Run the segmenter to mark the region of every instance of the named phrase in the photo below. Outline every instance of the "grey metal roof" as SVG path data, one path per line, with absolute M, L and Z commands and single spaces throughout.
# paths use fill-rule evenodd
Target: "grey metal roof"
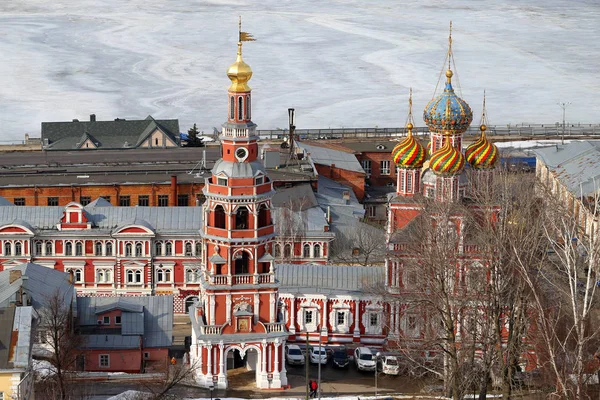
M 233 162 L 220 159 L 215 164 L 212 170 L 213 175 L 217 175 L 222 173 L 228 177 L 243 178 L 248 178 L 253 177 L 261 173 L 266 176 L 267 174 L 264 167 L 261 162 L 257 161 L 249 162 Z
M 275 271 L 276 277 L 280 283 L 280 292 L 293 292 L 330 293 L 345 294 L 367 292 L 372 288 L 383 284 L 385 280 L 385 267 L 375 266 L 339 266 L 304 264 L 277 264 Z
M 124 311 L 130 312 L 139 313 L 143 312 L 143 305 L 129 302 L 126 298 L 122 297 L 115 298 L 110 298 L 114 301 L 101 305 L 96 305 L 95 312 L 97 314 L 104 313 L 113 310 L 118 309 Z
M 575 196 L 590 195 L 600 190 L 600 144 L 596 141 L 575 141 L 568 144 L 551 146 L 546 148 L 531 150 L 536 154 L 538 159 L 542 161 L 560 182 Z
M 14 206 L 14 204 L 5 198 L 1 196 L 0 197 L 0 206 Z
M 394 141 L 378 140 L 374 138 L 370 141 L 350 142 L 346 142 L 342 145 L 347 148 L 352 150 L 357 153 L 371 152 L 386 153 L 390 153 L 393 149 L 400 141 Z
M 9 355 L 11 347 L 11 341 L 13 324 L 15 311 L 15 307 L 5 308 L 0 308 L 0 370 L 4 369 L 8 369 L 12 367 L 11 363 L 9 361 Z
M 30 352 L 32 343 L 31 339 L 32 333 L 33 309 L 31 306 L 20 306 L 15 308 L 15 314 L 13 327 L 13 331 L 18 332 L 18 336 L 12 359 L 13 365 L 20 368 L 27 368 L 30 360 Z
M 84 207 L 87 211 L 88 208 L 101 207 L 109 207 L 113 205 L 108 201 L 105 199 L 101 197 L 99 197 L 88 204 Z
M 366 173 L 356 158 L 354 154 L 338 150 L 310 145 L 298 141 L 298 147 L 304 151 L 313 161 L 316 164 L 328 165 L 329 166 L 334 165 L 338 168 L 362 173 Z
M 287 188 L 278 188 L 272 199 L 272 203 L 274 207 L 287 207 L 295 210 L 299 209 L 304 210 L 318 205 L 312 186 L 309 184 L 302 184 Z
M 202 226 L 202 207 L 91 207 L 85 207 L 89 219 L 94 227 L 111 231 L 123 226 L 123 221 L 145 221 L 144 225 L 157 232 L 197 232 Z M 61 206 L 38 206 L 4 207 L 0 206 L 0 221 L 9 221 L 22 220 L 39 230 L 48 230 L 57 231 L 56 227 L 63 215 L 65 208 Z
M 23 287 L 31 301 L 31 305 L 37 310 L 43 308 L 56 292 L 67 302 L 75 298 L 75 290 L 73 286 L 69 281 L 69 274 L 37 264 L 31 263 L 25 263 L 1 272 L 0 273 L 0 291 L 8 287 L 10 272 L 16 270 L 21 271 L 21 275 L 28 278 L 23 280 Z M 4 302 L 0 307 L 7 306 L 14 297 Z
M 135 296 L 117 297 L 80 297 L 77 302 L 79 326 L 96 326 L 98 317 L 97 312 L 98 307 L 105 309 L 118 303 L 120 307 L 125 307 L 132 310 L 139 310 L 139 307 L 143 307 L 143 312 L 122 312 L 122 334 L 101 334 L 87 335 L 86 347 L 93 348 L 126 348 L 139 347 L 139 338 L 131 335 L 139 335 L 143 333 L 144 347 L 164 347 L 172 345 L 173 309 L 173 296 Z
M 278 234 L 285 234 L 289 231 L 294 231 L 296 234 L 302 232 L 306 233 L 313 232 L 325 232 L 325 227 L 330 225 L 329 224 L 322 209 L 317 206 L 305 210 L 290 213 L 288 209 L 281 207 L 272 208 L 272 218 L 275 225 L 275 229 Z
M 46 138 L 49 143 L 48 150 L 61 150 L 78 149 L 86 138 L 92 139 L 99 149 L 136 148 L 154 131 L 158 129 L 166 134 L 174 143 L 179 144 L 179 120 L 156 120 L 149 115 L 145 120 L 138 120 L 90 121 L 55 122 L 42 122 L 41 130 L 42 144 Z

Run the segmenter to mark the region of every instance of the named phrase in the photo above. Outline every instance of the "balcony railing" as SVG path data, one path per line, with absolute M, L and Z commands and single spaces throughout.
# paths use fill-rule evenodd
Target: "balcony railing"
M 205 335 L 213 335 L 217 336 L 222 334 L 222 328 L 224 328 L 220 325 L 200 325 L 200 329 L 202 334 Z
M 266 329 L 267 333 L 285 332 L 285 324 L 283 323 L 265 323 L 264 325 Z
M 219 286 L 246 285 L 269 284 L 275 283 L 275 278 L 274 274 L 268 273 L 262 274 L 248 274 L 226 275 L 206 275 L 208 279 L 209 284 Z

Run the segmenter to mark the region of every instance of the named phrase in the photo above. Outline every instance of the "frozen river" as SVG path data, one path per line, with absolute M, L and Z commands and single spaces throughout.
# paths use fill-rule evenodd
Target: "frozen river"
M 94 112 L 100 121 L 121 118 L 179 118 L 182 132 L 195 122 L 207 133 L 226 119 L 226 68 L 235 60 L 238 14 L 244 17 L 244 29 L 254 34 L 258 41 L 244 45 L 244 59 L 253 67 L 253 118 L 262 130 L 287 126 L 287 107 L 296 107 L 298 128 L 399 126 L 405 123 L 408 88 L 413 87 L 416 121 L 421 126 L 421 111 L 432 96 L 447 49 L 448 22 L 454 21 L 454 51 L 463 97 L 472 105 L 478 123 L 483 90 L 487 90 L 490 124 L 530 122 L 553 123 L 563 118 L 557 102 L 572 102 L 567 111 L 567 121 L 594 122 L 600 121 L 600 27 L 600 1 L 572 0 L 204 0 L 2 0 L 0 10 L 0 141 L 20 140 L 26 132 L 39 136 L 40 122 L 85 119 Z

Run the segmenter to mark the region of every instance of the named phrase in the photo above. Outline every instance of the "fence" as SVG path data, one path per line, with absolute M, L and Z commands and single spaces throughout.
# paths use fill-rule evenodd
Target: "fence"
M 600 135 L 600 124 L 578 124 L 565 125 L 564 130 L 562 124 L 530 124 L 508 125 L 496 125 L 488 126 L 487 134 L 492 135 L 519 136 L 529 137 L 530 136 L 553 136 L 557 137 L 566 136 L 587 136 Z M 296 129 L 295 134 L 301 139 L 335 139 L 358 138 L 382 138 L 400 136 L 405 134 L 405 128 L 339 128 L 335 129 Z M 264 139 L 282 139 L 290 133 L 286 128 L 282 130 L 257 130 L 257 134 Z M 479 135 L 479 126 L 470 126 L 465 135 Z M 427 127 L 417 127 L 413 129 L 413 133 L 420 134 L 426 134 L 429 132 Z

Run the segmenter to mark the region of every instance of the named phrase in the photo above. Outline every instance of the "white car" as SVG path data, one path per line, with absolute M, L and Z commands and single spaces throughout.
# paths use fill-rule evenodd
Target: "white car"
M 328 358 L 328 356 L 325 348 L 323 347 L 311 347 L 310 350 L 309 354 L 310 362 L 314 364 L 327 364 Z
M 389 355 L 386 355 L 378 357 L 378 369 L 385 374 L 390 375 L 399 375 L 399 359 L 395 356 Z
M 291 344 L 286 346 L 285 357 L 288 364 L 293 365 L 305 365 L 305 358 L 304 354 L 298 345 Z
M 366 347 L 359 347 L 355 349 L 354 356 L 355 363 L 358 370 L 363 371 L 374 371 L 376 367 L 374 356 L 370 349 Z

